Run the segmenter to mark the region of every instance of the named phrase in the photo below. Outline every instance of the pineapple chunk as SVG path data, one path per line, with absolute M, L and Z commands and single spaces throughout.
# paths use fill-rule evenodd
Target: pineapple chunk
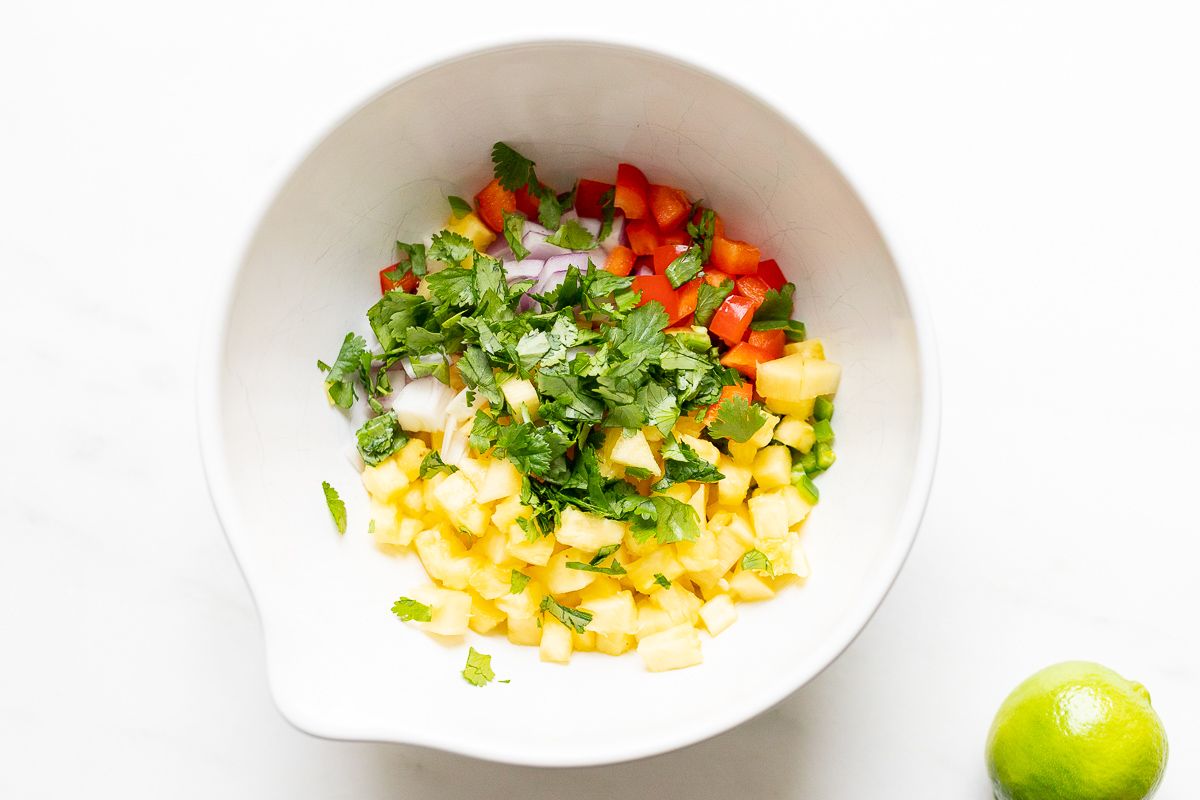
M 659 548 L 659 545 L 655 537 L 651 536 L 641 541 L 634 537 L 630 529 L 627 529 L 622 540 L 622 550 L 630 556 L 636 558 L 645 557 Z
M 814 398 L 825 395 L 832 395 L 836 393 L 840 384 L 841 368 L 838 364 L 824 360 L 809 359 L 805 360 L 804 383 L 799 398 Z
M 790 485 L 792 460 L 788 447 L 781 445 L 773 445 L 762 448 L 755 457 L 752 472 L 753 476 L 759 487 L 766 489 Z
M 418 479 L 420 472 L 420 466 L 429 449 L 423 441 L 415 437 L 410 439 L 394 457 L 398 466 L 410 482 Z
M 430 529 L 418 533 L 415 538 L 416 551 L 428 575 L 451 589 L 462 590 L 468 586 L 468 579 L 477 566 L 477 560 L 469 557 L 461 543 L 453 534 L 444 529 Z
M 822 341 L 819 339 L 812 339 L 799 342 L 787 343 L 784 348 L 785 355 L 791 355 L 798 354 L 808 359 L 825 360 L 825 354 Z
M 735 464 L 742 467 L 750 468 L 759 449 L 756 445 L 749 441 L 741 443 L 730 440 L 728 444 L 728 448 L 730 456 Z
M 702 530 L 699 538 L 693 541 L 680 541 L 675 544 L 678 559 L 688 573 L 695 573 L 704 572 L 715 567 L 718 562 L 717 556 L 718 552 L 716 536 L 710 530 Z
M 610 479 L 617 479 L 623 477 L 623 469 L 612 463 L 612 454 L 613 450 L 622 437 L 623 431 L 619 428 L 606 428 L 603 444 L 597 451 L 597 458 L 600 472 L 603 477 Z
M 486 473 L 476 499 L 480 504 L 518 496 L 520 491 L 521 477 L 515 466 L 509 460 L 496 458 L 491 460 L 487 466 Z
M 554 551 L 554 539 L 550 536 L 539 536 L 530 542 L 525 532 L 518 524 L 514 523 L 508 528 L 508 551 L 511 556 L 527 563 L 539 566 L 545 566 L 549 561 Z
M 435 503 L 435 508 L 440 508 L 447 516 L 452 516 L 468 505 L 475 502 L 476 494 L 475 488 L 468 477 L 460 470 L 444 477 L 433 490 L 433 499 Z
M 647 595 L 655 584 L 655 574 L 662 574 L 668 581 L 673 581 L 684 573 L 684 568 L 675 555 L 672 547 L 660 547 L 648 555 L 633 562 L 627 566 L 627 578 L 638 591 Z
M 371 530 L 377 543 L 395 545 L 408 544 L 397 540 L 400 532 L 400 526 L 402 518 L 395 507 L 371 498 L 369 502 L 370 510 Z
M 737 613 L 731 597 L 727 594 L 719 594 L 710 599 L 700 607 L 698 614 L 704 625 L 711 635 L 715 637 L 735 622 L 737 618 Z
M 695 594 L 674 582 L 670 588 L 654 593 L 650 598 L 650 602 L 665 612 L 673 624 L 686 624 L 695 625 L 698 619 L 698 612 L 703 602 Z
M 783 357 L 767 362 L 760 363 L 756 377 L 756 392 L 766 398 L 781 398 L 804 399 L 801 394 L 804 380 L 805 357 L 797 354 Z
M 766 406 L 774 413 L 797 417 L 803 420 L 807 419 L 813 415 L 815 398 L 800 400 L 795 399 L 765 398 Z
M 803 497 L 798 489 L 793 485 L 789 485 L 773 490 L 782 497 L 786 504 L 788 516 L 788 528 L 796 526 L 806 518 L 812 507 Z
M 593 553 L 606 546 L 620 544 L 624 537 L 626 528 L 624 523 L 584 512 L 569 506 L 562 510 L 560 527 L 555 533 L 556 540 L 563 544 Z M 586 557 L 578 560 L 588 560 Z
M 804 420 L 796 416 L 784 416 L 782 421 L 777 425 L 773 435 L 775 440 L 802 453 L 806 453 L 810 451 L 815 443 L 815 433 L 813 427 Z
M 543 628 L 538 625 L 539 620 L 535 617 L 517 617 L 509 616 L 507 620 L 507 635 L 510 642 L 521 645 L 534 646 L 540 643 Z
M 597 634 L 589 630 L 582 633 L 572 631 L 572 642 L 573 650 L 579 652 L 588 652 L 596 650 L 596 642 Z
M 596 575 L 595 580 L 584 589 L 580 590 L 580 603 L 586 603 L 590 601 L 611 597 L 621 591 L 621 583 L 615 578 L 603 575 Z
M 409 485 L 410 481 L 401 469 L 396 456 L 392 456 L 375 466 L 366 466 L 362 473 L 362 483 L 371 497 L 381 503 L 387 503 L 402 493 Z
M 545 593 L 543 588 L 536 580 L 530 580 L 526 585 L 523 591 L 515 594 L 509 593 L 501 595 L 493 600 L 494 604 L 509 618 L 536 617 L 540 616 L 540 602 Z
M 736 513 L 730 513 L 728 517 L 723 520 L 722 528 L 725 533 L 730 534 L 747 547 L 754 545 L 755 537 L 750 518 L 743 510 L 739 509 Z
M 751 469 L 735 464 L 731 459 L 723 457 L 718 465 L 718 469 L 725 477 L 718 484 L 718 500 L 721 505 L 730 506 L 738 505 L 742 503 L 748 490 L 752 476 Z
M 771 563 L 773 573 L 778 576 L 785 575 L 796 575 L 800 577 L 807 577 L 809 573 L 808 562 L 800 542 L 798 534 L 791 534 L 786 539 L 765 541 L 761 548 Z
M 785 539 L 788 534 L 788 511 L 786 502 L 783 497 L 775 493 L 765 493 L 753 497 L 748 501 L 756 538 L 760 544 L 767 541 Z
M 768 413 L 766 413 L 763 425 L 750 437 L 747 443 L 759 449 L 766 447 L 771 443 L 774 430 L 780 418 Z
M 472 595 L 472 599 L 469 625 L 471 630 L 481 634 L 489 633 L 505 620 L 505 615 L 492 603 L 476 595 Z
M 695 450 L 698 456 L 714 466 L 718 463 L 721 455 L 720 451 L 712 442 L 704 440 L 688 435 L 683 435 L 679 438 L 682 442 L 687 444 Z
M 475 571 L 471 574 L 468 580 L 469 585 L 483 598 L 487 600 L 494 600 L 510 592 L 511 584 L 511 569 L 505 569 L 491 563 L 484 563 L 477 566 Z
M 673 622 L 669 614 L 664 610 L 647 602 L 638 603 L 638 622 L 636 637 L 639 641 L 669 628 L 678 623 Z
M 464 457 L 457 462 L 458 468 L 469 480 L 477 492 L 482 485 L 487 471 L 487 466 L 480 461 L 469 457 Z
M 661 471 L 647 440 L 644 434 L 640 431 L 620 433 L 612 449 L 611 460 L 614 465 L 644 469 L 649 472 L 651 476 L 657 477 L 661 476 Z
M 594 581 L 596 573 L 583 570 L 573 569 L 566 566 L 570 562 L 577 562 L 588 563 L 589 557 L 580 551 L 569 547 L 553 555 L 546 566 L 541 572 L 541 577 L 550 593 L 554 595 L 558 595 L 581 590 Z
M 511 566 L 514 562 L 507 550 L 507 536 L 493 526 L 488 529 L 485 535 L 476 541 L 472 546 L 470 552 L 478 555 L 485 560 L 495 565 L 507 567 Z
M 638 644 L 638 652 L 642 655 L 647 671 L 658 672 L 681 668 L 702 663 L 702 654 L 700 641 L 697 630 L 693 626 L 684 624 L 676 626 L 641 639 Z
M 418 485 L 411 485 L 403 494 L 401 502 L 402 510 L 408 515 L 415 517 L 421 516 L 425 510 L 424 498 L 422 488 Z
M 703 530 L 708 519 L 706 501 L 707 492 L 705 484 L 698 484 L 687 500 L 687 504 L 691 505 L 697 516 L 701 529 Z
M 619 591 L 609 596 L 593 598 L 585 597 L 581 600 L 580 608 L 589 612 L 594 616 L 587 629 L 599 635 L 621 635 L 634 633 L 637 629 L 637 610 L 631 591 Z
M 429 633 L 447 636 L 455 636 L 465 634 L 468 629 L 471 612 L 471 598 L 469 593 L 431 586 L 421 586 L 411 592 L 411 598 L 429 607 L 431 611 L 431 619 L 427 622 L 412 622 L 414 626 Z
M 601 634 L 597 633 L 595 643 L 595 649 L 599 652 L 615 656 L 620 655 L 634 648 L 635 640 L 632 634 Z
M 766 581 L 755 573 L 746 571 L 739 571 L 729 581 L 731 591 L 742 601 L 757 601 L 769 599 L 774 596 L 774 591 Z
M 492 525 L 505 532 L 519 518 L 529 518 L 530 510 L 522 504 L 518 496 L 514 496 L 497 504 L 492 515 Z
M 691 414 L 684 414 L 679 417 L 674 426 L 674 430 L 679 436 L 699 437 L 702 433 L 705 427 L 703 422 L 695 419 Z
M 466 505 L 451 515 L 451 519 L 459 529 L 476 538 L 483 536 L 487 529 L 490 517 L 490 511 L 484 506 L 473 502 Z
M 496 235 L 491 230 L 479 217 L 473 210 L 460 218 L 456 218 L 453 213 L 444 228 L 463 236 L 470 240 L 476 250 L 482 252 L 496 239 Z
M 568 663 L 573 649 L 572 631 L 563 625 L 556 622 L 545 621 L 542 627 L 539 651 L 539 656 L 542 661 L 554 663 Z
M 514 379 L 506 382 L 499 387 L 506 401 L 518 417 L 520 416 L 520 407 L 524 406 L 531 418 L 535 415 L 540 405 L 540 400 L 532 383 L 527 379 Z

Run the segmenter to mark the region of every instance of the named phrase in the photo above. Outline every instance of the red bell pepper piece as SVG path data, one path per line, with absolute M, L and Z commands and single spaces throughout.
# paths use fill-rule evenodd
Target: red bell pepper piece
M 732 276 L 715 269 L 707 268 L 704 271 L 704 278 L 707 283 L 712 286 L 719 286 L 725 282 L 733 280 Z
M 652 301 L 657 301 L 663 306 L 668 316 L 668 324 L 681 316 L 678 312 L 678 296 L 667 278 L 662 275 L 651 275 L 647 276 L 638 276 L 633 279 L 631 289 L 642 293 L 637 306 L 644 305 Z
M 661 231 L 666 232 L 673 230 L 683 224 L 686 219 L 691 208 L 691 204 L 684 193 L 680 190 L 672 187 L 659 185 L 650 185 L 648 197 L 651 213 Z
M 679 314 L 683 317 L 693 314 L 697 305 L 699 287 L 703 279 L 699 278 L 695 278 L 681 286 L 678 290 L 678 296 Z
M 661 245 L 654 248 L 652 255 L 653 259 L 653 264 L 655 272 L 659 274 L 664 274 L 667 267 L 681 254 L 687 251 L 689 247 L 682 245 Z
M 736 288 L 737 292 L 753 301 L 756 307 L 761 306 L 770 287 L 756 275 L 742 276 L 736 280 Z
M 780 290 L 787 282 L 786 278 L 783 274 L 777 263 L 774 259 L 768 259 L 759 263 L 756 275 L 765 282 L 771 289 Z
M 603 218 L 603 210 L 601 204 L 601 199 L 606 192 L 614 189 L 613 184 L 587 179 L 580 179 L 577 184 L 575 196 L 575 209 L 580 217 L 597 218 Z
M 514 193 L 517 210 L 521 211 L 527 218 L 537 220 L 540 204 L 540 199 L 529 192 L 527 187 L 522 187 Z
M 753 396 L 753 385 L 749 383 L 743 383 L 735 386 L 726 386 L 722 388 L 720 399 L 715 403 L 710 406 L 706 414 L 703 424 L 707 426 L 715 420 L 720 407 L 726 400 L 738 397 L 742 398 L 748 403 L 752 402 Z
M 617 245 L 610 250 L 604 266 L 604 269 L 615 275 L 622 276 L 627 276 L 632 272 L 637 257 L 631 249 L 622 245 Z
M 713 240 L 711 259 L 713 266 L 723 271 L 736 275 L 744 275 L 753 274 L 757 269 L 761 257 L 758 248 L 739 240 L 728 239 L 722 236 L 715 236 Z
M 630 164 L 620 163 L 618 169 L 614 200 L 616 208 L 621 209 L 628 220 L 639 220 L 645 218 L 649 215 L 649 203 L 648 199 L 649 185 L 645 175 L 636 167 Z
M 683 230 L 676 230 L 658 234 L 658 241 L 660 245 L 675 245 L 690 246 L 692 243 L 691 237 Z
M 730 295 L 723 302 L 714 315 L 709 325 L 710 331 L 723 339 L 728 345 L 732 346 L 741 341 L 752 320 L 756 306 L 750 299 L 739 295 Z
M 498 179 L 492 179 L 475 197 L 476 205 L 480 216 L 487 225 L 494 231 L 498 233 L 503 230 L 503 211 L 513 212 L 517 209 L 516 198 L 514 193 L 503 188 L 500 184 Z
M 417 276 L 411 272 L 406 272 L 399 280 L 395 280 L 387 275 L 403 265 L 399 262 L 379 271 L 379 278 L 381 290 L 381 294 L 385 294 L 390 291 L 399 290 L 411 293 L 416 290 L 419 280 Z
M 769 361 L 783 356 L 786 339 L 785 331 L 781 329 L 772 330 L 758 331 L 751 330 L 747 338 L 747 343 L 764 351 L 769 354 Z
M 742 342 L 735 346 L 721 358 L 720 363 L 725 366 L 734 368 L 752 380 L 756 377 L 757 365 L 761 362 L 772 360 L 770 355 L 765 351 L 746 342 Z
M 635 254 L 648 256 L 653 253 L 654 248 L 658 246 L 658 235 L 653 222 L 645 220 L 634 220 L 626 224 L 626 235 L 629 241 L 629 245 Z

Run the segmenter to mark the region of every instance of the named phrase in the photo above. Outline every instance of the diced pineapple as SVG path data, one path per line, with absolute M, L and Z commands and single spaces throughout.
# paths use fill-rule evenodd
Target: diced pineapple
M 695 665 L 702 662 L 701 644 L 697 631 L 693 626 L 684 624 L 676 626 L 639 640 L 638 651 L 642 656 L 647 670 L 654 672 L 665 671 Z
M 778 576 L 789 575 L 796 575 L 800 577 L 807 577 L 809 573 L 809 568 L 806 556 L 800 544 L 800 538 L 798 534 L 792 533 L 787 538 L 765 541 L 760 547 L 771 563 L 773 573 Z
M 410 439 L 394 457 L 398 466 L 410 482 L 418 479 L 420 472 L 420 466 L 429 449 L 423 441 L 415 437 Z
M 540 401 L 533 383 L 527 379 L 512 379 L 501 385 L 500 390 L 509 406 L 514 410 L 519 418 L 522 404 L 532 419 L 540 406 Z
M 554 535 L 558 542 L 587 552 L 594 553 L 603 547 L 622 543 L 627 526 L 619 521 L 608 519 L 567 506 L 561 513 L 560 526 Z
M 468 580 L 477 563 L 475 559 L 469 557 L 461 542 L 450 532 L 444 529 L 432 529 L 419 532 L 415 538 L 416 551 L 428 575 L 451 589 L 460 590 L 468 587 Z
M 521 482 L 521 477 L 515 466 L 506 459 L 494 458 L 488 463 L 485 476 L 477 496 L 477 502 L 485 503 L 519 496 Z
M 784 348 L 785 355 L 800 355 L 808 359 L 822 360 L 825 358 L 825 354 L 822 341 L 819 339 L 804 340 L 806 341 L 787 343 Z
M 767 362 L 760 363 L 756 374 L 756 391 L 765 398 L 780 398 L 803 399 L 801 392 L 804 374 L 805 358 L 801 355 L 790 355 Z
M 448 515 L 453 515 L 469 504 L 474 503 L 477 495 L 475 487 L 467 476 L 463 472 L 459 471 L 446 476 L 433 491 L 433 495 L 436 505 Z
M 508 528 L 508 551 L 511 556 L 527 563 L 539 566 L 545 566 L 549 561 L 554 551 L 554 539 L 550 536 L 537 536 L 533 541 L 529 540 L 525 531 L 518 524 L 514 523 Z
M 592 631 L 588 630 L 582 633 L 572 631 L 572 646 L 574 651 L 579 652 L 588 652 L 596 650 L 596 640 L 597 634 Z
M 569 547 L 551 556 L 547 565 L 541 571 L 541 578 L 551 594 L 558 595 L 581 590 L 594 581 L 596 573 L 584 570 L 568 568 L 566 565 L 571 562 L 588 563 L 589 557 L 580 551 Z
M 680 439 L 682 442 L 687 444 L 695 450 L 698 456 L 714 466 L 718 463 L 721 454 L 719 450 L 712 442 L 687 435 L 682 435 Z
M 473 537 L 481 537 L 486 532 L 490 518 L 490 512 L 488 508 L 477 503 L 469 503 L 451 515 L 451 519 L 458 528 L 465 531 Z
M 765 398 L 766 406 L 774 413 L 792 416 L 805 420 L 812 416 L 815 403 L 815 398 L 801 400 L 795 399 L 771 398 Z
M 395 507 L 371 498 L 369 502 L 371 524 L 370 528 L 377 543 L 381 544 L 396 545 L 403 544 L 396 540 L 400 530 L 401 516 Z
M 696 513 L 701 529 L 704 528 L 708 518 L 706 502 L 707 492 L 705 484 L 700 484 L 690 493 L 690 497 L 686 501 L 693 509 Z
M 484 536 L 476 541 L 471 547 L 470 552 L 478 555 L 486 561 L 499 566 L 504 566 L 506 569 L 514 562 L 507 550 L 507 535 L 490 525 Z
M 495 240 L 496 236 L 491 230 L 479 217 L 473 210 L 458 219 L 452 214 L 444 229 L 446 229 L 463 236 L 470 240 L 476 250 L 482 252 Z
M 479 489 L 482 485 L 487 471 L 487 466 L 479 460 L 468 457 L 463 457 L 457 463 L 458 470 L 461 472 L 469 479 L 477 494 Z
M 392 456 L 379 464 L 374 466 L 367 465 L 362 472 L 362 482 L 370 496 L 381 503 L 387 503 L 402 493 L 408 487 L 410 482 L 400 467 L 396 456 Z
M 470 586 L 484 599 L 493 600 L 510 592 L 511 584 L 511 569 L 502 568 L 492 563 L 483 563 L 478 565 L 468 580 Z
M 727 579 L 722 578 L 710 583 L 704 583 L 696 582 L 696 586 L 700 589 L 701 596 L 705 601 L 710 600 L 719 595 L 728 593 L 729 588 Z
M 599 652 L 614 656 L 620 655 L 634 648 L 635 642 L 633 634 L 601 634 L 597 633 L 595 643 L 595 649 Z
M 684 414 L 679 417 L 674 426 L 674 431 L 680 436 L 699 437 L 705 428 L 703 422 L 694 418 L 691 414 Z
M 754 527 L 755 536 L 759 543 L 775 539 L 784 539 L 788 534 L 788 511 L 786 501 L 777 493 L 765 493 L 750 498 L 748 502 Z
M 621 585 L 617 579 L 604 575 L 596 575 L 594 581 L 579 592 L 581 604 L 591 601 L 610 597 L 621 591 Z
M 730 457 L 735 465 L 742 467 L 751 468 L 755 457 L 759 449 L 756 445 L 749 441 L 741 443 L 730 440 L 727 445 Z
M 657 477 L 661 476 L 661 471 L 647 440 L 644 434 L 640 431 L 626 432 L 619 436 L 612 449 L 611 460 L 614 465 L 643 469 L 649 472 L 651 476 Z
M 662 442 L 663 437 L 660 431 L 655 426 L 646 426 L 641 429 L 644 437 L 646 438 L 647 442 L 653 443 Z
M 554 663 L 568 663 L 573 649 L 572 631 L 560 623 L 547 620 L 543 622 L 540 642 L 539 655 L 542 661 Z
M 716 636 L 735 622 L 737 618 L 737 613 L 731 597 L 727 594 L 720 594 L 711 598 L 700 607 L 698 614 L 704 625 L 711 635 Z
M 765 413 L 763 423 L 747 442 L 760 449 L 767 446 L 771 443 L 774 430 L 781 418 L 769 413 Z
M 507 634 L 509 641 L 515 644 L 530 646 L 535 646 L 540 643 L 542 628 L 539 624 L 539 619 L 535 617 L 518 617 L 508 616 L 507 621 Z
M 836 393 L 840 384 L 841 368 L 838 364 L 824 360 L 808 359 L 805 361 L 804 378 L 804 384 L 799 397 L 804 398 L 814 398 L 824 395 L 832 395 Z
M 672 583 L 671 587 L 655 593 L 650 597 L 650 602 L 667 613 L 673 624 L 687 623 L 692 625 L 696 624 L 702 602 L 695 594 L 676 583 Z
M 418 517 L 422 515 L 425 510 L 424 498 L 421 486 L 417 485 L 411 485 L 403 494 L 401 502 L 402 511 L 407 515 L 414 517 Z
M 726 506 L 734 506 L 742 503 L 748 490 L 753 475 L 749 468 L 735 464 L 731 459 L 723 457 L 716 468 L 725 476 L 718 484 L 718 499 L 720 504 Z
M 469 625 L 472 630 L 481 634 L 485 634 L 493 630 L 505 620 L 505 615 L 492 603 L 476 595 L 471 595 L 471 608 Z
M 639 541 L 632 533 L 628 526 L 622 541 L 622 550 L 631 557 L 638 558 L 645 557 L 659 548 L 656 537 L 651 536 L 641 541 Z
M 813 427 L 804 420 L 796 416 L 784 416 L 782 421 L 778 424 L 774 432 L 774 439 L 789 447 L 793 448 L 803 453 L 809 452 L 815 443 L 815 433 Z
M 660 547 L 647 555 L 627 565 L 627 577 L 635 588 L 644 594 L 648 594 L 655 583 L 655 574 L 661 574 L 671 582 L 683 574 L 684 568 L 675 556 L 673 548 L 669 547 Z
M 412 622 L 413 625 L 429 633 L 448 636 L 464 635 L 468 629 L 471 612 L 471 598 L 468 593 L 434 586 L 420 586 L 410 592 L 410 598 L 429 607 L 431 612 L 431 619 L 427 622 Z
M 445 472 L 438 472 L 423 481 L 422 485 L 424 505 L 427 510 L 436 510 L 441 513 L 440 506 L 435 497 L 435 493 L 437 489 L 446 478 Z
M 745 508 L 739 508 L 724 520 L 722 528 L 724 533 L 730 534 L 743 544 L 747 546 L 752 546 L 755 540 L 755 536 L 751 520 Z
M 792 462 L 791 454 L 787 446 L 781 445 L 772 445 L 763 448 L 756 455 L 752 469 L 752 474 L 759 487 L 766 489 L 790 485 Z
M 639 641 L 671 627 L 676 623 L 672 621 L 670 615 L 664 610 L 646 601 L 641 601 L 638 605 L 638 623 L 636 635 Z
M 612 462 L 612 453 L 615 447 L 622 437 L 624 431 L 619 428 L 606 428 L 604 434 L 604 440 L 601 446 L 597 451 L 597 459 L 600 472 L 603 477 L 610 479 L 617 479 L 623 477 L 623 468 L 616 465 Z
M 675 544 L 678 559 L 688 573 L 704 572 L 711 569 L 717 565 L 717 544 L 716 537 L 710 530 L 702 530 L 699 538 L 693 541 L 680 541 Z
M 637 629 L 637 610 L 632 593 L 628 591 L 620 591 L 608 596 L 595 598 L 584 596 L 581 600 L 580 608 L 593 614 L 593 619 L 588 625 L 588 630 L 603 635 L 633 634 Z
M 738 599 L 745 601 L 759 601 L 768 599 L 774 596 L 774 591 L 766 581 L 754 572 L 744 571 L 739 571 L 729 581 L 731 591 L 735 594 Z
M 531 514 L 530 509 L 521 503 L 519 496 L 513 496 L 497 504 L 492 515 L 492 525 L 503 531 L 507 531 L 518 518 L 528 518 Z
M 806 518 L 812 507 L 803 497 L 798 489 L 793 484 L 773 490 L 782 497 L 787 507 L 788 515 L 788 528 L 798 525 Z

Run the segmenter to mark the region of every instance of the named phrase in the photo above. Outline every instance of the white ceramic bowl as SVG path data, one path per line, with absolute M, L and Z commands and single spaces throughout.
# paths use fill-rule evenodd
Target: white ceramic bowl
M 749 93 L 707 72 L 651 52 L 601 44 L 546 42 L 476 52 L 429 68 L 392 85 L 338 123 L 293 172 L 263 215 L 230 282 L 202 358 L 199 382 L 201 436 L 212 496 L 262 617 L 271 689 L 283 715 L 301 730 L 329 738 L 413 743 L 503 762 L 551 766 L 599 764 L 661 753 L 715 735 L 769 708 L 821 672 L 860 632 L 892 583 L 913 541 L 930 487 L 937 439 L 938 403 L 934 347 L 909 276 L 894 262 L 873 220 L 841 174 L 795 125 Z M 444 223 L 447 194 L 469 196 L 490 178 L 490 146 L 504 139 L 537 161 L 541 178 L 561 188 L 576 176 L 612 179 L 618 160 L 639 164 L 654 181 L 683 187 L 719 210 L 733 235 L 758 243 L 797 285 L 797 312 L 844 370 L 836 417 L 838 464 L 819 481 L 822 498 L 804 534 L 814 575 L 770 602 L 739 606 L 740 621 L 716 639 L 705 637 L 703 666 L 670 673 L 648 674 L 637 655 L 577 654 L 568 667 L 540 663 L 536 648 L 516 647 L 501 637 L 469 637 L 511 684 L 475 688 L 460 677 L 468 645 L 446 646 L 397 621 L 389 605 L 424 577 L 418 559 L 381 554 L 368 536 L 365 493 L 343 454 L 352 434 L 348 421 L 324 400 L 316 358 L 331 359 L 347 329 L 365 330 L 363 312 L 378 297 L 376 271 L 391 261 L 395 240 L 417 240 Z M 324 479 L 340 489 L 349 509 L 350 531 L 336 535 L 319 489 Z

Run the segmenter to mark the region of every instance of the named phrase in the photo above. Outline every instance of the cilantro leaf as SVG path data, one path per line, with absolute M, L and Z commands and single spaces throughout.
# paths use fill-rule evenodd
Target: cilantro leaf
M 513 568 L 510 578 L 510 594 L 519 594 L 523 592 L 530 579 L 529 576 Z
M 707 326 L 711 321 L 717 310 L 726 298 L 735 289 L 733 280 L 727 280 L 716 286 L 704 282 L 698 287 L 697 304 L 694 313 L 694 318 L 697 325 Z
M 379 464 L 401 449 L 408 442 L 408 437 L 401 428 L 394 412 L 390 411 L 366 421 L 356 432 L 357 448 L 365 463 L 372 466 Z
M 644 387 L 641 398 L 647 421 L 665 435 L 672 429 L 680 414 L 680 410 L 676 397 L 660 384 L 650 383 Z
M 469 440 L 469 447 L 479 453 L 483 453 L 495 444 L 500 434 L 500 426 L 498 422 L 480 408 L 476 412 Z
M 571 250 L 590 250 L 596 247 L 597 243 L 590 232 L 574 219 L 570 219 L 560 225 L 554 233 L 546 237 L 546 242 L 561 247 Z
M 641 498 L 633 508 L 634 517 L 631 532 L 637 541 L 644 542 L 653 535 L 660 545 L 680 541 L 694 541 L 700 537 L 700 522 L 694 509 L 689 505 L 673 498 L 660 495 Z
M 322 487 L 326 503 L 339 534 L 344 534 L 347 526 L 347 521 L 346 508 L 337 491 L 327 482 L 322 482 Z
M 354 388 L 354 378 L 360 369 L 363 355 L 367 352 L 365 339 L 351 332 L 346 334 L 336 359 L 328 371 L 326 382 L 329 395 L 336 405 L 344 409 L 349 409 L 357 398 Z
M 591 566 L 598 564 L 606 558 L 614 553 L 620 548 L 620 544 L 614 544 L 601 547 L 590 561 Z
M 480 653 L 471 646 L 462 675 L 465 680 L 475 686 L 481 687 L 492 681 L 496 677 L 491 667 L 491 656 Z
M 523 156 L 510 146 L 503 142 L 496 142 L 493 147 L 491 155 L 494 166 L 494 175 L 504 189 L 514 192 L 536 181 L 536 177 L 534 170 L 535 162 Z
M 426 479 L 440 471 L 446 471 L 449 475 L 458 471 L 458 467 L 444 462 L 437 451 L 430 451 L 424 458 L 420 466 L 419 478 Z
M 743 397 L 732 397 L 721 401 L 716 418 L 708 427 L 708 435 L 713 438 L 727 438 L 740 443 L 748 441 L 762 426 L 766 422 L 766 418 L 758 407 L 750 404 Z
M 745 553 L 741 559 L 741 568 L 748 571 L 752 570 L 772 573 L 772 567 L 770 561 L 764 553 L 756 549 L 751 549 Z
M 608 575 L 625 575 L 627 572 L 621 563 L 614 558 L 608 567 L 600 566 L 595 559 L 588 563 L 572 561 L 566 563 L 566 568 Z
M 456 266 L 472 257 L 475 252 L 474 244 L 471 240 L 460 234 L 447 230 L 443 230 L 433 236 L 431 245 L 428 251 L 428 257 L 452 266 Z
M 609 189 L 601 195 L 599 201 L 602 223 L 597 239 L 602 242 L 610 236 L 612 230 L 615 214 L 615 187 Z
M 701 252 L 701 261 L 708 262 L 711 252 L 712 242 L 715 235 L 715 213 L 710 209 L 704 208 L 698 203 L 693 206 L 692 212 L 688 219 L 697 221 L 689 221 L 686 227 L 687 234 L 700 245 Z M 696 219 L 698 211 L 700 216 Z
M 551 230 L 558 229 L 564 207 L 562 202 L 551 189 L 530 183 L 529 192 L 539 198 L 538 210 L 539 222 L 542 226 Z
M 385 352 L 391 352 L 399 347 L 405 340 L 409 330 L 418 326 L 426 301 L 420 296 L 400 291 L 390 291 L 382 296 L 367 312 L 367 317 L 374 333 Z
M 665 274 L 672 287 L 676 289 L 691 280 L 699 274 L 703 266 L 701 248 L 693 245 L 679 255 L 666 267 Z
M 474 346 L 466 348 L 462 358 L 457 363 L 460 375 L 467 386 L 480 394 L 494 407 L 499 407 L 503 401 L 490 361 L 481 348 Z
M 559 603 L 547 594 L 541 601 L 540 609 L 544 612 L 548 612 L 563 625 L 580 634 L 585 632 L 587 626 L 594 616 L 590 612 L 564 606 Z
M 392 606 L 392 612 L 403 621 L 429 622 L 432 618 L 431 607 L 406 597 L 399 597 Z
M 509 247 L 518 261 L 525 259 L 529 254 L 529 250 L 522 245 L 522 238 L 525 221 L 524 215 L 519 212 L 511 212 L 505 209 L 502 213 L 503 219 L 503 235 Z
M 427 257 L 425 245 L 421 243 L 406 243 L 396 240 L 396 248 L 400 257 L 398 268 L 386 274 L 393 280 L 398 281 L 403 278 L 406 273 L 411 272 L 418 277 L 424 276 L 427 271 Z
M 530 423 L 503 425 L 496 446 L 497 450 L 512 462 L 521 472 L 539 474 L 549 470 L 552 458 L 551 447 L 542 434 L 543 428 L 539 428 Z
M 791 319 L 794 305 L 793 297 L 795 289 L 794 283 L 787 283 L 779 290 L 772 289 L 767 292 L 763 302 L 755 312 L 750 326 L 752 330 L 771 330 L 782 329 L 786 331 L 789 339 L 795 341 L 802 341 L 806 334 L 804 323 Z
M 446 305 L 457 307 L 465 307 L 473 304 L 478 300 L 475 288 L 475 274 L 473 270 L 452 267 L 427 275 L 425 280 L 431 295 L 439 302 Z
M 664 476 L 652 486 L 654 491 L 662 491 L 674 484 L 694 481 L 708 483 L 720 481 L 725 477 L 717 468 L 700 457 L 692 446 L 685 442 L 677 441 L 674 436 L 669 436 L 664 440 L 661 450 L 661 454 L 664 460 Z
M 471 213 L 473 209 L 467 201 L 460 197 L 451 195 L 447 199 L 451 209 L 452 214 L 456 219 L 460 219 Z
M 671 585 L 671 581 L 665 577 L 662 573 L 654 573 L 654 582 L 665 589 L 670 589 Z

